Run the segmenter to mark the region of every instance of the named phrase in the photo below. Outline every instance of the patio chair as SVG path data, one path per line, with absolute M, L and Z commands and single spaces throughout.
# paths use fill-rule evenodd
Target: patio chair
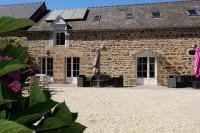
M 79 75 L 77 85 L 79 87 L 90 87 L 91 85 L 91 80 L 84 75 Z
M 45 74 L 37 74 L 34 76 L 38 78 L 38 80 L 39 86 L 43 88 L 41 89 L 48 89 L 49 87 L 48 76 Z

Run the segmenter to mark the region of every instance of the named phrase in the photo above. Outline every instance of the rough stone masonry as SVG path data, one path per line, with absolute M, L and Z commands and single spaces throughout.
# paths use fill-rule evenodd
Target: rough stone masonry
M 124 86 L 131 86 L 136 84 L 136 57 L 141 55 L 154 56 L 156 57 L 157 70 L 156 75 L 158 85 L 166 85 L 166 79 L 168 75 L 174 74 L 178 74 L 185 75 L 193 73 L 193 62 L 194 56 L 189 54 L 189 50 L 192 50 L 191 47 L 194 44 L 200 44 L 200 29 L 195 28 L 185 29 L 165 29 L 161 30 L 157 29 L 141 30 L 128 30 L 106 31 L 69 31 L 69 44 L 67 47 L 57 46 L 52 46 L 51 32 L 22 32 L 1 34 L 2 37 L 16 37 L 21 39 L 24 45 L 28 47 L 31 56 L 33 61 L 40 70 L 40 62 L 42 57 L 48 56 L 53 57 L 53 61 L 54 83 L 65 83 L 66 79 L 66 57 L 80 57 L 80 73 L 88 76 L 92 76 L 92 64 L 95 56 L 96 48 L 103 46 L 107 48 L 101 51 L 101 72 L 113 76 L 124 75 Z M 48 49 L 50 51 L 49 55 L 45 54 L 45 49 Z

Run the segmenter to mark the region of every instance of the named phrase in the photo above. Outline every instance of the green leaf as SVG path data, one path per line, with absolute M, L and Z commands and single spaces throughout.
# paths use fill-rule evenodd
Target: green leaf
M 0 110 L 0 119 L 6 119 L 6 110 L 2 110 L 1 112 Z
M 50 111 L 51 111 L 52 108 L 54 108 L 54 106 L 58 103 L 52 100 L 48 100 L 48 101 L 41 103 L 36 104 L 32 106 L 31 107 L 26 109 L 25 111 L 18 114 L 12 119 L 17 122 L 22 124 L 27 125 L 31 123 L 33 123 L 44 116 L 46 114 Z
M 86 127 L 79 123 L 74 123 L 72 124 L 68 127 L 63 127 L 58 129 L 54 129 L 45 131 L 41 131 L 38 133 L 83 133 L 86 128 Z
M 1 85 L 1 80 L 0 82 L 0 100 L 1 100 L 5 99 L 3 97 L 3 90 L 1 89 L 3 89 Z
M 64 102 L 62 103 L 61 103 L 55 107 L 54 111 L 53 112 L 53 116 L 54 116 L 64 121 L 68 124 L 70 124 L 74 121 L 73 120 L 72 114 L 69 109 Z
M 1 128 L 0 133 L 33 133 L 34 131 L 29 129 L 23 125 L 19 124 L 15 122 L 6 120 L 0 119 L 0 130 Z
M 17 100 L 4 99 L 2 100 L 0 100 L 0 105 L 6 104 L 9 103 L 16 101 Z
M 77 117 L 78 117 L 78 113 L 72 113 L 72 120 L 75 121 L 76 121 Z
M 70 127 L 62 129 L 61 130 L 65 131 L 61 133 L 83 133 L 86 128 L 85 126 L 81 124 L 76 122 L 77 123 L 73 123 Z
M 23 47 L 19 45 L 15 45 L 15 46 L 10 44 L 8 45 L 3 49 L 0 51 L 0 55 L 3 56 L 7 56 L 13 58 L 11 59 L 15 59 L 23 63 L 26 63 L 28 60 L 28 55 L 27 48 Z
M 47 101 L 46 97 L 42 90 L 42 89 L 38 84 L 37 82 L 34 82 L 32 85 L 30 93 L 30 97 L 29 106 L 30 107 L 38 103 L 41 103 Z
M 37 132 L 46 131 L 50 130 L 57 129 L 65 127 L 69 127 L 70 126 L 65 123 L 67 122 L 65 122 L 60 119 L 56 117 L 50 117 L 46 119 L 45 119 L 39 127 L 39 128 L 36 129 Z
M 20 63 L 18 60 L 10 60 L 8 61 L 4 61 L 0 62 L 0 77 L 14 71 L 21 69 L 26 67 L 28 65 Z

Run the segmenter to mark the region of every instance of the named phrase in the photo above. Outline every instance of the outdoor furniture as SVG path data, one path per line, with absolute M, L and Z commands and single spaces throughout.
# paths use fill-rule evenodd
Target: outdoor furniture
M 93 86 L 100 87 L 105 87 L 105 85 L 106 81 L 101 79 L 97 80 L 99 79 L 97 79 L 93 81 Z
M 170 88 L 179 88 L 190 87 L 197 86 L 194 84 L 198 84 L 195 82 L 200 81 L 200 78 L 196 78 L 195 76 L 191 75 L 169 75 L 169 77 L 167 79 L 167 86 Z
M 118 77 L 113 77 L 112 80 L 112 86 L 115 87 L 123 87 L 123 76 L 121 75 Z
M 45 74 L 36 74 L 35 77 L 38 78 L 40 88 L 41 87 L 43 88 L 41 89 L 45 89 L 49 88 L 48 76 Z
M 169 77 L 167 79 L 167 86 L 170 88 L 181 88 L 182 87 L 181 78 L 175 75 L 169 75 Z
M 79 75 L 77 85 L 79 87 L 90 87 L 91 85 L 91 80 L 85 77 L 85 75 Z
M 111 86 L 111 77 L 109 75 L 101 74 L 101 76 L 100 74 L 98 78 L 98 76 L 93 77 L 92 84 L 94 86 L 101 86 L 99 87 Z
M 200 89 L 200 81 L 192 81 L 192 88 L 196 89 Z

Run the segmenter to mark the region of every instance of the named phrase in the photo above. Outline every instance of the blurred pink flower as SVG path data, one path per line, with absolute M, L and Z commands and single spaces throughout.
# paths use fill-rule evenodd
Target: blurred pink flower
M 8 56 L 0 56 L 0 61 L 6 61 L 10 59 Z
M 21 86 L 20 79 L 21 79 L 20 74 L 20 70 L 16 70 L 16 71 L 10 73 L 5 76 L 5 82 L 4 80 L 5 85 L 9 88 L 14 92 L 16 92 L 20 91 Z M 2 61 L 6 61 L 11 59 L 13 59 L 7 56 L 0 56 L 0 62 Z
M 15 71 L 8 74 L 9 78 L 12 78 L 14 80 L 20 80 L 20 71 L 18 70 Z
M 15 80 L 16 81 L 13 81 L 6 86 L 9 87 L 12 91 L 17 92 L 19 91 L 21 87 L 21 83 L 20 82 Z

